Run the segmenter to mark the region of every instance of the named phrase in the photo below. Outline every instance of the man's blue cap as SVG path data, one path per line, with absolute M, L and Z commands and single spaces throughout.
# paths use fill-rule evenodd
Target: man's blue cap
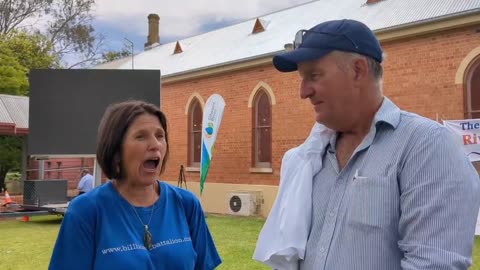
M 364 24 L 358 21 L 345 19 L 343 20 L 337 20 L 327 21 L 317 25 L 304 33 L 302 42 L 299 47 L 291 51 L 278 55 L 273 58 L 273 63 L 277 70 L 284 72 L 291 72 L 297 70 L 297 63 L 319 59 L 324 56 L 335 50 L 356 53 L 370 57 L 380 63 L 382 62 L 382 50 L 379 42 L 373 32 Z

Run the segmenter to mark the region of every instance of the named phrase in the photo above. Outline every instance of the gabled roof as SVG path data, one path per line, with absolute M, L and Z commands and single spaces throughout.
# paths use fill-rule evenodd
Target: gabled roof
M 264 32 L 251 34 L 257 17 L 234 25 L 181 40 L 183 53 L 179 54 L 172 54 L 175 48 L 176 42 L 161 45 L 138 54 L 134 56 L 135 69 L 160 69 L 163 77 L 168 77 L 243 61 L 273 55 L 284 50 L 284 45 L 292 42 L 295 33 L 300 29 L 308 29 L 323 21 L 335 19 L 355 19 L 363 22 L 376 32 L 400 27 L 418 23 L 439 20 L 445 18 L 473 13 L 480 13 L 480 0 L 386 0 L 373 4 L 366 4 L 366 0 L 318 0 L 262 16 L 258 18 L 269 22 L 268 27 Z M 96 68 L 131 69 L 131 58 L 126 58 L 119 62 L 102 65 Z
M 252 30 L 252 34 L 263 32 L 266 30 L 268 23 L 268 22 L 262 19 L 257 18 L 255 21 L 254 26 Z
M 6 95 L 0 94 L 0 135 L 23 135 L 28 134 L 29 101 L 29 97 L 20 96 L 16 96 Z
M 184 52 L 183 51 L 179 41 L 177 41 L 175 47 L 174 52 L 172 53 L 176 54 Z

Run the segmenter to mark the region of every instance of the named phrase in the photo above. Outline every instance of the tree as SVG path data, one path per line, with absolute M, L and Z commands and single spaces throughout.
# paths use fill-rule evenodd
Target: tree
M 21 162 L 21 156 L 22 140 L 20 137 L 8 136 L 0 136 L 0 193 L 2 190 L 6 190 L 5 180 L 8 172 L 14 170 L 19 170 Z
M 26 75 L 28 71 L 25 67 L 21 65 L 17 58 L 14 55 L 13 51 L 6 46 L 0 43 L 0 94 L 19 95 L 23 95 L 27 94 L 28 88 L 28 80 Z
M 53 68 L 59 66 L 59 58 L 54 54 L 52 45 L 48 39 L 40 34 L 29 34 L 25 32 L 20 32 L 15 30 L 6 34 L 0 35 L 0 93 L 14 95 L 28 95 L 28 73 L 30 69 L 37 68 Z
M 109 51 L 102 53 L 102 59 L 101 61 L 102 63 L 109 62 L 126 57 L 131 55 L 130 49 L 124 48 L 118 51 Z
M 50 68 L 58 66 L 59 59 L 54 53 L 50 41 L 40 34 L 30 34 L 13 30 L 6 34 L 0 35 L 0 94 L 21 95 L 28 95 L 28 73 L 31 68 Z M 10 171 L 14 171 L 20 169 L 21 157 L 22 138 L 18 137 L 0 135 L 0 190 L 5 187 L 5 182 L 6 174 Z
M 18 27 L 23 23 L 29 19 L 39 18 L 43 15 L 48 14 L 49 8 L 53 1 L 51 0 L 33 0 L 35 1 L 27 0 L 0 0 L 0 34 L 7 34 L 12 31 Z
M 60 57 L 55 53 L 53 43 L 46 37 L 39 33 L 33 33 L 33 34 L 23 31 L 14 30 L 8 34 L 0 35 L 0 44 L 3 44 L 13 51 L 14 55 L 19 61 L 22 66 L 28 69 L 45 68 L 56 68 L 60 67 Z
M 47 38 L 52 45 L 54 53 L 63 61 L 63 65 L 68 68 L 88 65 L 89 64 L 99 60 L 104 40 L 103 36 L 95 33 L 92 23 L 93 17 L 91 12 L 96 0 L 0 0 L 0 34 L 8 34 L 15 30 L 22 29 L 41 34 Z M 76 59 L 75 63 L 69 63 L 65 60 L 67 55 L 71 59 Z

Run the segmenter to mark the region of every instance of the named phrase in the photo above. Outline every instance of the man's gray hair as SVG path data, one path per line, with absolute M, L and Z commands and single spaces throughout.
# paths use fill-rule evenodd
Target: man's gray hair
M 351 61 L 357 58 L 364 58 L 367 60 L 368 66 L 369 71 L 373 78 L 379 81 L 383 78 L 383 68 L 381 64 L 373 58 L 355 53 L 346 52 L 334 51 L 344 60 L 339 63 L 339 67 L 344 69 L 348 67 L 350 65 Z
M 381 64 L 374 59 L 370 57 L 366 57 L 368 63 L 368 67 L 370 72 L 375 79 L 379 80 L 383 78 L 383 68 Z

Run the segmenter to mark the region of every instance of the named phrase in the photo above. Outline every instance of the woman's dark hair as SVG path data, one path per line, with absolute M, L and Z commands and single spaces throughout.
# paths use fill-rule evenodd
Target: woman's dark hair
M 123 102 L 109 105 L 106 110 L 101 120 L 98 128 L 96 154 L 97 160 L 101 168 L 108 179 L 114 179 L 119 180 L 125 177 L 122 165 L 122 146 L 125 135 L 129 127 L 138 116 L 147 114 L 156 116 L 165 132 L 165 138 L 167 146 L 166 152 L 164 156 L 160 173 L 164 172 L 169 152 L 167 121 L 165 115 L 160 111 L 158 107 L 152 104 L 136 100 L 131 100 Z

